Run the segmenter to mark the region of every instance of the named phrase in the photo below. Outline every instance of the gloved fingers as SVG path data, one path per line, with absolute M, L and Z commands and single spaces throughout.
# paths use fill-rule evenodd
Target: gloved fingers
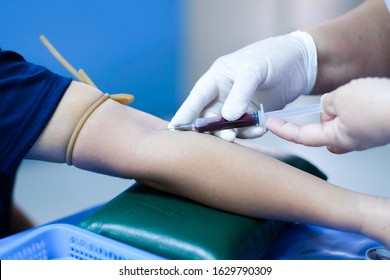
M 236 132 L 237 138 L 249 139 L 254 138 L 260 137 L 265 134 L 266 131 L 265 130 L 262 126 L 250 126 L 252 127 L 248 127 L 240 128 L 236 129 Z
M 316 147 L 328 145 L 329 144 L 327 131 L 324 124 L 309 124 L 301 126 L 285 120 L 281 119 L 271 119 L 266 122 L 266 128 L 279 137 L 288 141 L 303 145 Z
M 176 113 L 173 117 L 168 125 L 168 127 L 172 127 L 183 124 L 188 124 L 192 122 L 192 120 L 196 118 L 198 114 L 197 112 L 192 109 L 191 105 L 187 104 L 189 103 L 184 102 Z
M 223 101 L 219 100 L 214 100 L 216 101 L 213 101 L 207 106 L 203 112 L 202 118 L 203 117 L 211 117 L 220 116 L 221 106 L 222 108 Z M 233 142 L 236 138 L 236 133 L 235 129 L 224 129 L 226 130 L 213 131 L 209 133 L 222 139 L 229 142 Z
M 173 126 L 177 125 L 190 123 L 200 116 L 202 111 L 218 94 L 219 89 L 212 79 L 208 77 L 206 72 L 206 74 L 200 78 L 191 91 L 189 95 L 172 119 L 169 126 Z
M 224 129 L 226 130 L 214 131 L 212 134 L 218 137 L 223 139 L 224 140 L 229 142 L 233 142 L 236 138 L 236 133 L 234 129 Z
M 260 72 L 266 73 L 266 71 L 259 71 L 251 67 L 249 67 L 240 73 L 234 83 L 222 109 L 222 115 L 225 119 L 230 120 L 235 120 L 242 116 L 247 110 L 249 106 L 257 88 L 264 79 L 259 73 Z

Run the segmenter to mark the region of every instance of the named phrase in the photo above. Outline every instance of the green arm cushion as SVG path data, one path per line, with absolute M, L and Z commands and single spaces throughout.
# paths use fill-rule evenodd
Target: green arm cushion
M 99 210 L 82 221 L 79 226 L 88 230 L 137 247 L 169 259 L 257 259 L 261 257 L 269 243 L 277 234 L 283 223 L 281 222 L 254 219 L 233 214 L 207 207 L 179 197 L 158 191 L 141 184 L 137 183 L 106 204 Z
M 238 215 L 211 208 L 180 197 L 155 190 L 139 183 L 137 183 L 110 201 L 97 211 L 80 222 L 77 226 L 156 254 L 169 259 L 261 259 L 270 243 L 274 240 L 286 223 L 279 221 L 256 219 Z M 302 159 L 297 157 L 288 157 L 290 165 L 294 160 L 298 168 L 307 167 L 318 175 L 325 176 L 310 163 L 304 163 Z

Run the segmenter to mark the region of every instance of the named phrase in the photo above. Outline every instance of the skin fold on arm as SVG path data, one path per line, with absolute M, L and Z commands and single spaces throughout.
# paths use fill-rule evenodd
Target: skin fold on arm
M 109 99 L 93 112 L 83 127 L 76 142 L 73 154 L 73 164 L 79 168 L 108 175 L 136 179 L 158 189 L 185 197 L 206 205 L 248 216 L 307 223 L 364 234 L 385 244 L 390 247 L 390 199 L 357 193 L 336 186 L 292 167 L 261 153 L 210 135 L 191 132 L 178 132 L 166 130 L 167 122 L 151 115 L 121 104 Z M 51 120 L 29 153 L 28 158 L 56 162 L 64 162 L 67 144 L 74 127 L 81 116 L 102 94 L 99 90 L 77 82 L 72 82 Z

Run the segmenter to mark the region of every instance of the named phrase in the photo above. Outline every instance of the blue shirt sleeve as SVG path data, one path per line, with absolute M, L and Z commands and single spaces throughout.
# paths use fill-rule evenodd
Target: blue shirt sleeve
M 12 192 L 16 171 L 22 160 L 38 138 L 53 114 L 72 79 L 62 77 L 51 72 L 44 67 L 35 65 L 27 62 L 22 56 L 14 52 L 8 51 L 2 51 L 0 48 L 0 238 L 11 234 L 10 229 L 12 201 Z
M 16 171 L 22 160 L 39 136 L 50 119 L 62 97 L 72 80 L 55 74 L 43 67 L 29 63 L 20 55 L 11 51 L 2 51 L 0 48 L 0 238 L 10 234 L 10 225 L 12 193 Z
M 29 63 L 20 55 L 14 52 L 8 51 L 2 51 L 0 50 L 0 172 L 7 174 L 12 174 L 17 168 L 23 158 L 32 146 L 39 136 L 55 110 L 63 95 L 72 80 L 53 73 L 46 68 Z

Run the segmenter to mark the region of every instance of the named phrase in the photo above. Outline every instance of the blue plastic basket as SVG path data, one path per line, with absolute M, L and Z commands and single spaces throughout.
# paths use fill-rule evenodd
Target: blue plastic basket
M 128 245 L 68 224 L 52 224 L 40 227 L 18 234 L 0 240 L 0 259 L 5 260 L 36 260 L 59 259 L 92 260 L 98 260 L 102 259 L 111 260 L 120 260 L 135 259 L 139 260 L 150 259 L 162 259 L 161 257 L 134 247 Z

